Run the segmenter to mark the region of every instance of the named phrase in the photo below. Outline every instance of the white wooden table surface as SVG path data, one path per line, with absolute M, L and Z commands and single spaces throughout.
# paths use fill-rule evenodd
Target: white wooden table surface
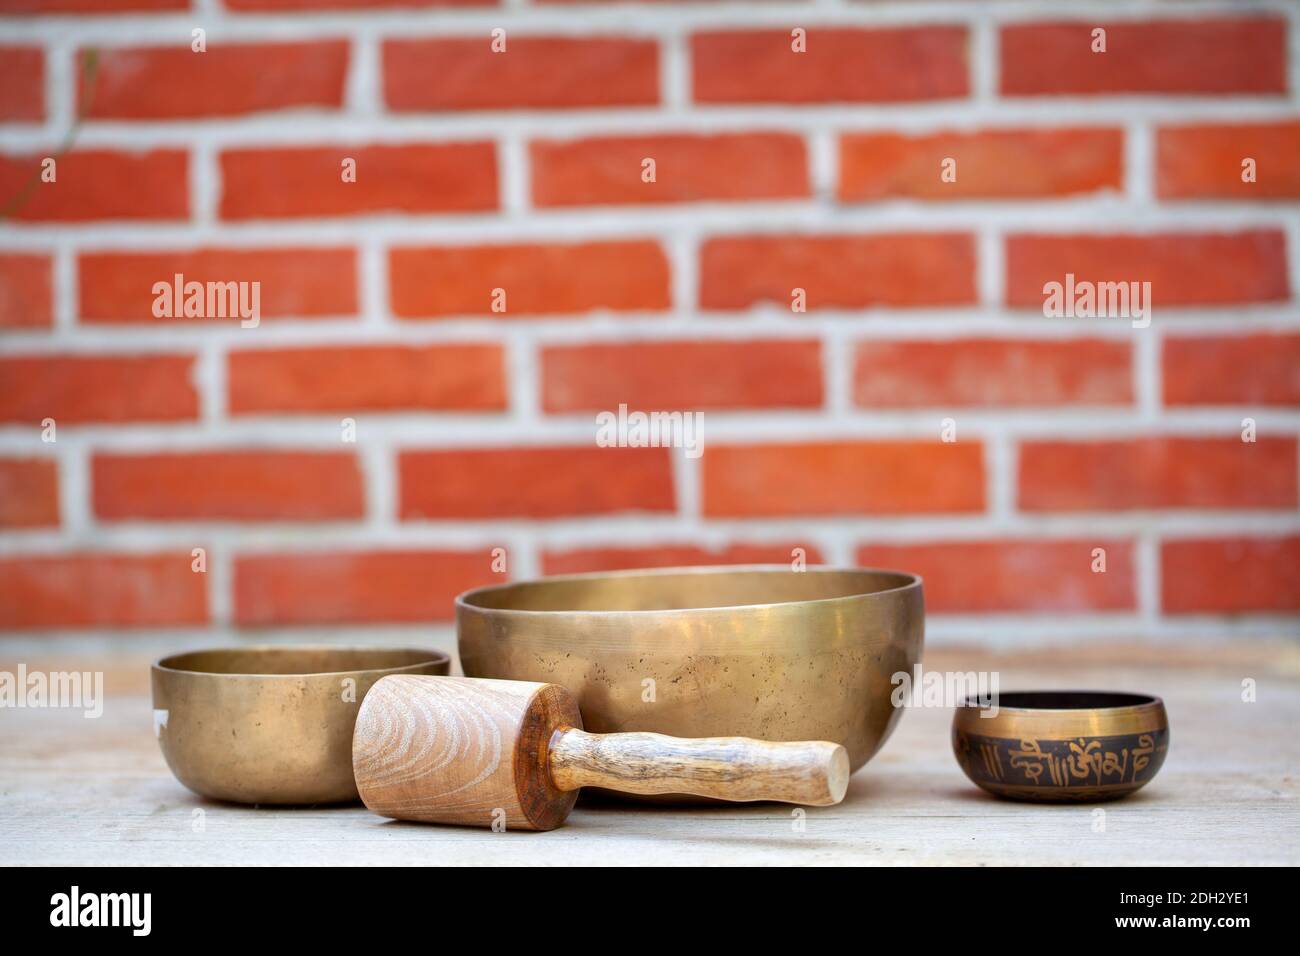
M 1171 721 L 1171 753 L 1156 780 L 1131 799 L 1105 805 L 1105 830 L 1097 831 L 1092 807 L 1016 804 L 989 798 L 966 781 L 948 748 L 949 710 L 919 708 L 908 713 L 882 752 L 853 778 L 846 800 L 837 808 L 809 808 L 802 832 L 794 826 L 790 807 L 770 804 L 684 809 L 579 804 L 564 828 L 547 834 L 507 833 L 387 822 L 362 808 L 256 809 L 210 802 L 187 792 L 168 772 L 153 738 L 146 660 L 117 660 L 108 674 L 110 695 L 102 718 L 88 721 L 77 711 L 0 709 L 0 865 L 271 864 L 537 864 L 1300 864 L 1300 645 L 1292 641 L 1047 651 L 1010 656 L 952 649 L 926 653 L 926 669 L 999 669 L 1002 690 L 1068 686 L 1146 691 L 1164 696 Z M 96 661 L 64 657 L 26 660 L 30 669 L 94 668 Z M 1257 702 L 1242 702 L 1242 679 L 1256 680 Z M 0 669 L 15 669 L 0 649 Z

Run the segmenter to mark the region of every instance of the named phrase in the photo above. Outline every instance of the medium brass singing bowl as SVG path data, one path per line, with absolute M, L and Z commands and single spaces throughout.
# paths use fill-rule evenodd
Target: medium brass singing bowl
M 351 745 L 359 704 L 373 683 L 390 674 L 448 674 L 449 658 L 443 652 L 405 648 L 280 645 L 204 650 L 162 658 L 152 666 L 154 725 L 165 760 L 179 781 L 194 792 L 216 799 L 253 804 L 324 804 L 359 800 L 352 770 Z
M 1100 691 L 1041 691 L 998 694 L 996 703 L 972 701 L 955 709 L 952 731 L 953 751 L 968 779 L 991 794 L 1013 800 L 1062 803 L 1100 802 L 1127 796 L 1144 786 L 1157 774 L 1168 752 L 1169 728 L 1165 707 L 1158 696 Z
M 922 582 L 916 575 L 887 571 L 750 566 L 693 568 L 572 575 L 481 588 L 461 594 L 456 603 L 459 652 L 465 675 L 559 683 L 575 694 L 588 732 L 650 731 L 679 737 L 740 736 L 774 741 L 827 740 L 846 747 L 853 771 L 861 767 L 884 743 L 902 712 L 891 704 L 892 675 L 911 671 L 920 658 L 923 638 Z

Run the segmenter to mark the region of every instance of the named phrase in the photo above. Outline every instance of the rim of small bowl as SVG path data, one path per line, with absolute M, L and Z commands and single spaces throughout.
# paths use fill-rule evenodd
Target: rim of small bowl
M 1034 690 L 999 693 L 993 703 L 987 704 L 976 698 L 967 698 L 963 705 L 974 709 L 985 710 L 995 705 L 999 715 L 1005 714 L 1035 716 L 1053 716 L 1076 717 L 1096 714 L 1117 715 L 1140 712 L 1163 704 L 1162 699 L 1156 695 L 1123 691 L 1062 689 L 1058 690 Z M 1128 702 L 1067 707 L 1029 706 L 1002 703 L 1007 698 L 1032 696 L 1091 696 L 1099 698 L 1126 698 Z
M 342 645 L 318 644 L 264 644 L 241 646 L 237 645 L 195 649 L 167 655 L 156 660 L 152 665 L 153 669 L 164 673 L 185 674 L 219 678 L 284 678 L 330 676 L 344 674 L 397 673 L 438 663 L 450 664 L 451 657 L 447 652 L 416 647 L 391 645 Z M 265 651 L 313 652 L 319 651 L 364 652 L 402 652 L 426 655 L 425 660 L 394 667 L 372 667 L 325 671 L 301 671 L 272 673 L 250 672 L 228 672 L 192 669 L 173 666 L 171 662 L 190 655 L 239 652 L 261 652 Z
M 589 572 L 545 576 L 478 587 L 463 592 L 455 598 L 455 609 L 466 608 L 478 612 L 515 615 L 584 615 L 627 614 L 642 615 L 733 611 L 739 609 L 759 609 L 795 605 L 819 605 L 833 602 L 895 594 L 922 588 L 923 580 L 919 574 L 884 568 L 818 566 L 797 572 L 786 565 L 755 564 L 751 565 L 704 565 Z M 636 609 L 562 609 L 546 610 L 486 607 L 470 601 L 477 596 L 516 587 L 554 582 L 590 580 L 629 577 L 652 577 L 688 574 L 720 574 L 758 572 L 796 574 L 852 573 L 893 575 L 909 580 L 895 587 L 822 598 L 695 607 Z

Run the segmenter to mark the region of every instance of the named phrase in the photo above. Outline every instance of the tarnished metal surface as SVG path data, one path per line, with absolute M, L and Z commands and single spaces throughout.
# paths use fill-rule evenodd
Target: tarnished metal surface
M 449 665 L 448 655 L 435 651 L 400 648 L 277 645 L 200 651 L 163 658 L 152 666 L 152 685 L 155 729 L 165 758 L 176 777 L 191 790 L 209 797 L 244 803 L 279 804 L 336 803 L 358 799 L 351 763 L 352 737 L 360 702 L 374 683 L 388 674 L 447 674 Z
M 551 682 L 565 686 L 577 697 L 587 729 L 593 732 L 649 731 L 683 737 L 738 735 L 768 740 L 828 740 L 845 745 L 855 771 L 879 749 L 901 714 L 891 704 L 891 675 L 910 670 L 920 657 L 923 638 L 923 599 L 920 578 L 890 571 L 817 569 L 795 572 L 786 567 L 713 567 L 566 576 L 472 590 L 457 599 L 458 641 L 466 675 Z

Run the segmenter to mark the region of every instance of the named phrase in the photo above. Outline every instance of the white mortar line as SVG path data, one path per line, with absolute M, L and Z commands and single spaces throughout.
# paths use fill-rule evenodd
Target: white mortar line
M 1163 409 L 1163 395 L 1162 352 L 1163 334 L 1159 324 L 1159 319 L 1155 312 L 1159 310 L 1159 303 L 1154 303 L 1152 324 L 1146 328 L 1132 330 L 1132 355 L 1134 382 L 1134 394 L 1139 417 L 1150 423 L 1152 428 L 1157 428 Z
M 662 107 L 671 110 L 685 110 L 691 105 L 691 77 L 692 69 L 689 42 L 684 33 L 668 32 L 661 40 L 659 52 L 659 90 Z
M 218 157 L 209 144 L 196 143 L 189 153 L 188 162 L 188 176 L 190 200 L 190 214 L 196 231 L 206 231 L 220 220 L 219 206 L 223 187 Z
M 46 36 L 45 65 L 46 118 L 42 127 L 32 131 L 42 143 L 52 144 L 61 141 L 71 127 L 76 114 L 77 74 L 77 52 L 74 45 L 61 35 Z
M 210 428 L 218 429 L 225 420 L 228 413 L 227 391 L 228 381 L 225 351 L 216 343 L 207 343 L 199 352 L 192 373 L 192 381 L 198 396 L 199 406 L 199 420 Z
M 1142 210 L 1108 195 L 1091 200 L 1071 199 L 1030 204 L 973 202 L 931 203 L 900 201 L 833 207 L 807 200 L 737 203 L 710 202 L 647 206 L 532 210 L 523 215 L 506 217 L 477 214 L 415 216 L 389 215 L 217 222 L 210 225 L 104 221 L 81 223 L 26 223 L 0 233 L 0 248 L 21 248 L 56 237 L 68 237 L 87 249 L 112 246 L 122 251 L 193 246 L 201 241 L 253 249 L 288 244 L 316 247 L 352 245 L 361 230 L 383 242 L 417 245 L 546 240 L 554 243 L 653 237 L 688 228 L 707 235 L 818 233 L 842 232 L 868 236 L 907 232 L 937 233 L 993 231 L 1063 232 L 1092 235 L 1123 233 L 1156 236 L 1171 232 L 1270 230 L 1285 229 L 1296 213 L 1282 204 L 1181 204 Z
M 986 434 L 983 442 L 986 488 L 990 517 L 996 522 L 1007 523 L 1017 512 L 1016 501 L 1019 485 L 1017 473 L 1018 465 L 1018 449 L 1011 437 L 1000 429 L 993 429 Z M 959 423 L 959 441 L 962 436 Z
M 357 258 L 358 305 L 360 310 L 360 324 L 365 327 L 365 336 L 372 337 L 377 330 L 386 326 L 392 317 L 388 294 L 389 279 L 387 251 L 382 242 L 363 234 L 359 246 Z M 306 337 L 316 343 L 309 331 Z
M 207 551 L 207 570 L 205 574 L 210 617 L 213 625 L 218 628 L 232 627 L 234 619 L 235 557 L 232 536 L 221 534 L 202 541 L 196 533 L 192 547 L 205 547 Z
M 819 129 L 808 132 L 807 143 L 811 195 L 814 201 L 830 204 L 836 200 L 839 178 L 839 160 L 838 149 L 839 141 L 837 133 L 828 129 Z
M 821 335 L 821 363 L 824 387 L 823 410 L 828 417 L 837 418 L 852 414 L 854 408 L 855 380 L 854 373 L 857 345 L 861 338 L 853 335 L 846 329 L 830 329 Z
M 1300 295 L 1300 210 L 1297 213 L 1289 217 L 1284 227 L 1286 231 L 1286 243 L 1290 268 L 1289 282 L 1291 300 Z M 1299 315 L 1296 321 L 1300 321 Z
M 965 100 L 755 106 L 694 104 L 687 107 L 625 107 L 617 110 L 603 109 L 446 111 L 439 113 L 395 113 L 289 109 L 231 117 L 197 117 L 180 120 L 91 120 L 79 131 L 77 147 L 118 147 L 129 150 L 187 146 L 200 141 L 221 148 L 275 144 L 452 141 L 479 140 L 507 133 L 529 136 L 566 138 L 597 135 L 773 130 L 809 133 L 821 129 L 897 131 L 918 134 L 953 128 L 971 130 L 990 126 L 1099 127 L 1195 122 L 1229 123 L 1293 119 L 1296 111 L 1294 99 L 1273 97 L 1133 100 L 1126 97 L 1044 97 L 1039 99 L 1004 100 L 987 107 Z M 71 117 L 60 125 L 12 124 L 0 129 L 0 149 L 11 152 L 37 151 L 58 146 Z M 1125 120 L 1117 123 L 1117 109 L 1122 107 Z
M 565 517 L 539 521 L 504 518 L 460 521 L 401 521 L 377 527 L 364 522 L 269 522 L 245 525 L 216 521 L 175 522 L 165 521 L 102 522 L 96 527 L 12 531 L 0 538 L 0 553 L 63 553 L 70 548 L 108 553 L 192 547 L 197 536 L 225 535 L 243 551 L 328 550 L 338 547 L 441 547 L 479 549 L 521 534 L 542 537 L 556 547 L 641 546 L 696 540 L 715 547 L 731 542 L 775 543 L 813 539 L 817 541 L 909 544 L 1013 538 L 1035 541 L 1090 540 L 1100 537 L 1134 540 L 1144 533 L 1159 539 L 1238 537 L 1272 538 L 1300 533 L 1300 516 L 1292 509 L 1197 513 L 1145 512 L 1081 514 L 1019 514 L 1003 520 L 984 513 L 965 516 L 821 516 L 775 519 L 710 519 L 699 524 L 675 514 L 658 517 L 630 514 Z
M 1288 87 L 1292 102 L 1300 95 L 1300 8 L 1294 3 L 1284 3 L 1277 7 L 1271 7 L 1267 8 L 1281 14 L 1288 19 L 1287 29 L 1288 45 L 1286 53 L 1290 71 Z
M 1000 39 L 999 34 L 1000 16 L 996 20 L 989 10 L 972 10 L 973 19 L 967 23 L 970 33 L 969 56 L 969 72 L 972 97 L 978 109 L 986 109 L 996 103 L 998 95 L 998 82 L 1000 70 Z
M 1238 441 L 1242 415 L 1258 417 L 1263 441 L 1300 429 L 1300 411 L 1272 410 L 1265 415 L 1250 407 L 1168 409 L 1158 422 L 1148 422 L 1127 409 L 1093 409 L 1073 406 L 1067 409 L 970 409 L 957 412 L 960 440 L 1004 428 L 1018 440 L 1124 440 L 1162 435 Z M 165 449 L 178 451 L 275 445 L 295 449 L 329 448 L 337 445 L 340 411 L 303 415 L 240 415 L 215 424 L 203 418 L 190 422 L 59 424 L 59 433 L 93 443 L 98 448 L 126 453 Z M 708 412 L 710 444 L 801 444 L 819 441 L 869 442 L 879 440 L 938 441 L 939 422 L 954 410 L 940 407 L 882 411 L 854 407 L 833 420 L 819 410 L 793 411 L 782 409 Z M 590 414 L 564 414 L 530 419 L 524 399 L 536 388 L 526 379 L 519 383 L 519 412 L 510 415 L 403 412 L 399 413 L 361 412 L 369 434 L 412 447 L 425 446 L 447 448 L 542 447 L 552 444 L 589 444 L 595 427 Z M 35 424 L 4 424 L 0 429 L 0 452 L 22 453 L 36 438 Z
M 62 437 L 55 441 L 58 466 L 58 497 L 61 531 L 72 536 L 84 534 L 91 523 L 90 513 L 91 507 L 88 455 L 88 450 L 74 442 L 64 444 Z
M 52 344 L 61 347 L 72 341 L 78 307 L 78 288 L 75 255 L 70 242 L 62 241 L 56 244 L 53 251 L 51 272 L 52 286 L 52 300 L 54 335 Z M 45 333 L 33 330 L 32 337 L 44 338 Z M 5 339 L 0 337 L 0 355 L 4 352 Z
M 676 316 L 684 317 L 693 313 L 698 306 L 699 273 L 698 264 L 701 251 L 701 238 L 691 229 L 681 229 L 664 244 L 670 271 L 670 308 Z M 671 329 L 672 334 L 681 334 L 681 329 Z M 695 325 L 695 320 L 692 316 L 692 329 Z
M 1149 207 L 1154 204 L 1156 196 L 1155 181 L 1155 164 L 1156 158 L 1155 131 L 1145 122 L 1129 122 L 1124 125 L 1124 153 L 1123 157 L 1125 194 L 1132 202 L 1140 206 Z
M 976 298 L 983 306 L 990 309 L 1000 309 L 1005 299 L 1004 285 L 1005 264 L 1004 237 L 999 229 L 991 227 L 983 227 L 975 231 L 975 249 L 976 259 L 975 270 Z
M 677 506 L 676 510 L 681 519 L 688 524 L 698 526 L 703 519 L 702 478 L 703 458 L 688 458 L 683 449 L 673 449 L 671 455 L 674 496 Z M 709 417 L 707 413 L 702 420 L 702 433 L 706 456 L 709 439 Z
M 963 23 L 972 15 L 971 3 L 946 0 L 933 2 L 823 3 L 703 4 L 677 7 L 621 4 L 583 6 L 579 18 L 569 6 L 525 5 L 517 0 L 508 0 L 503 9 L 423 8 L 298 11 L 249 15 L 206 4 L 197 11 L 69 17 L 55 15 L 15 18 L 14 38 L 38 37 L 62 26 L 72 38 L 111 38 L 121 42 L 157 42 L 174 38 L 178 29 L 201 25 L 227 42 L 249 38 L 311 38 L 363 31 L 405 37 L 433 35 L 486 36 L 493 27 L 502 25 L 523 31 L 584 35 L 607 33 L 641 35 L 666 29 L 815 27 L 820 25 L 893 26 Z M 1228 0 L 1173 7 L 1165 0 L 1135 0 L 1121 4 L 1101 2 L 1065 7 L 1056 0 L 1024 0 L 994 12 L 998 22 L 1066 21 L 1197 20 L 1215 14 L 1288 14 L 1287 0 L 1253 0 L 1248 6 Z
M 496 151 L 498 167 L 501 213 L 504 221 L 514 221 L 529 214 L 531 207 L 530 165 L 528 155 L 528 146 L 523 135 L 513 132 L 502 133 L 497 143 Z
M 349 112 L 361 114 L 379 114 L 384 108 L 382 88 L 382 66 L 378 39 L 373 35 L 361 34 L 352 36 L 348 68 L 345 83 L 344 104 Z
M 1134 550 L 1134 561 L 1135 567 L 1138 611 L 1146 630 L 1153 629 L 1161 622 L 1161 590 L 1162 572 L 1160 560 L 1160 543 L 1156 536 L 1148 529 L 1144 529 L 1138 535 Z
M 508 405 L 512 424 L 530 427 L 542 417 L 542 403 L 541 392 L 543 381 L 540 353 L 542 345 L 530 331 L 526 334 L 517 333 L 508 337 L 505 343 L 505 373 L 508 392 Z
M 423 345 L 489 341 L 533 334 L 555 343 L 703 340 L 795 339 L 842 334 L 852 340 L 950 340 L 973 336 L 1056 341 L 1084 337 L 1129 342 L 1134 333 L 1126 319 L 1066 320 L 1016 312 L 906 310 L 852 313 L 828 310 L 792 315 L 769 309 L 761 318 L 755 313 L 692 313 L 689 303 L 673 313 L 629 314 L 605 322 L 592 318 L 540 318 L 523 320 L 484 318 L 394 321 L 376 325 L 357 320 L 265 320 L 255 329 L 244 329 L 232 322 L 220 326 L 209 320 L 175 324 L 75 325 L 71 314 L 63 313 L 67 331 L 13 330 L 0 335 L 0 354 L 141 354 L 191 351 L 212 343 L 237 349 L 389 343 Z M 1161 310 L 1154 322 L 1160 325 L 1159 335 L 1183 337 L 1251 332 L 1294 333 L 1300 322 L 1291 305 L 1280 307 L 1245 307 L 1240 310 Z M 56 253 L 56 301 L 75 299 L 74 276 L 62 276 Z M 1170 410 L 1175 415 L 1196 414 L 1195 408 Z M 1024 411 L 1011 409 L 1005 414 L 1020 415 Z
M 363 419 L 358 419 L 356 448 L 364 480 L 365 500 L 365 528 L 370 533 L 391 528 L 398 521 L 399 485 L 398 472 L 395 457 L 387 441 L 371 439 L 367 427 L 368 423 Z

